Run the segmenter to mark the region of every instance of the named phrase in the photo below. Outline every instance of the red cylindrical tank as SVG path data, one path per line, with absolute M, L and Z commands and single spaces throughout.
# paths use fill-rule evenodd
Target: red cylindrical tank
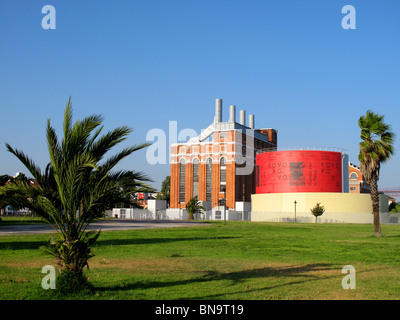
M 342 158 L 340 152 L 327 151 L 301 150 L 295 150 L 291 151 L 276 151 L 263 153 L 256 155 L 256 193 L 277 193 L 300 192 L 342 192 Z

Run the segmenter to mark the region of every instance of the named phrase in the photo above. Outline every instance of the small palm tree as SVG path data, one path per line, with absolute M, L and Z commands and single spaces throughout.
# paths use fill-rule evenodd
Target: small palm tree
M 380 165 L 390 159 L 394 151 L 394 136 L 390 126 L 384 122 L 384 116 L 380 115 L 368 110 L 365 116 L 364 115 L 360 117 L 358 123 L 361 130 L 361 138 L 362 140 L 359 145 L 359 153 L 360 169 L 366 180 L 370 185 L 371 191 L 372 209 L 374 225 L 374 235 L 378 237 L 382 236 L 379 217 L 379 196 L 377 183 L 379 179 Z
M 186 205 L 186 209 L 189 215 L 189 220 L 193 220 L 194 219 L 193 215 L 196 213 L 200 213 L 205 210 L 205 207 L 202 206 L 200 201 L 197 200 L 197 198 L 191 198 L 187 204 Z
M 113 171 L 118 162 L 136 151 L 148 146 L 147 144 L 136 145 L 126 148 L 107 159 L 103 158 L 110 149 L 126 139 L 131 130 L 127 127 L 123 126 L 100 136 L 102 129 L 102 117 L 97 115 L 87 117 L 72 124 L 72 112 L 71 99 L 69 99 L 64 113 L 63 138 L 60 142 L 48 119 L 47 128 L 47 142 L 50 160 L 44 172 L 29 158 L 22 152 L 6 144 L 8 151 L 15 155 L 26 167 L 37 182 L 39 186 L 33 186 L 23 181 L 14 181 L 0 188 L 0 195 L 18 194 L 28 199 L 28 207 L 42 218 L 54 228 L 59 237 L 51 239 L 48 251 L 56 257 L 60 272 L 60 276 L 65 275 L 66 282 L 77 284 L 76 290 L 88 287 L 87 282 L 83 276 L 84 267 L 88 267 L 88 259 L 93 256 L 89 247 L 98 239 L 101 230 L 87 232 L 87 228 L 93 220 L 102 216 L 106 210 L 112 208 L 114 204 L 123 200 L 127 193 L 134 192 L 136 188 L 146 186 L 146 182 L 151 180 L 141 172 L 125 171 Z M 56 283 L 59 289 L 59 276 Z M 75 288 L 70 285 L 71 290 Z

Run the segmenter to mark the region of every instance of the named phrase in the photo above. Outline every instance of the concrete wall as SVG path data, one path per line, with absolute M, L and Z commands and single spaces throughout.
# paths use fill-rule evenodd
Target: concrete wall
M 151 199 L 149 200 L 148 201 L 148 210 L 152 212 L 156 212 L 158 210 L 166 210 L 167 208 L 167 201 L 165 200 L 159 200 Z
M 144 220 L 149 220 L 162 219 L 162 211 L 157 214 L 151 211 L 146 209 L 128 208 L 113 208 L 112 210 L 108 211 L 108 215 L 113 218 L 131 219 Z
M 310 209 L 314 207 L 318 202 L 325 207 L 325 211 L 323 215 L 318 218 L 318 222 L 325 223 L 373 223 L 372 208 L 372 202 L 369 194 L 333 193 L 273 193 L 265 194 L 252 195 L 252 206 L 251 221 L 295 221 L 295 206 L 294 202 L 296 201 L 296 222 L 315 222 L 315 218 L 311 213 Z M 380 195 L 380 212 L 384 213 L 388 211 L 388 196 L 384 195 Z

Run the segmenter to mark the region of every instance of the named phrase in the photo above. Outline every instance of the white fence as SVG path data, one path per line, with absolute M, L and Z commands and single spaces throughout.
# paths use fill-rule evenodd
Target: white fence
M 158 210 L 152 211 L 147 209 L 125 208 L 114 208 L 113 210 L 108 212 L 108 216 L 115 218 L 127 219 L 144 220 L 188 220 L 188 212 L 184 209 L 174 209 Z M 198 213 L 194 214 L 194 220 L 233 220 L 237 221 L 244 220 L 249 221 L 251 218 L 251 211 L 246 211 L 224 210 L 223 208 L 219 209 L 217 207 L 212 210 L 208 210 L 202 213 Z
M 167 219 L 166 216 L 166 210 L 158 210 L 154 212 L 151 211 L 146 209 L 126 208 L 114 208 L 110 213 L 109 211 L 109 216 L 115 218 L 121 218 L 143 220 L 163 220 Z

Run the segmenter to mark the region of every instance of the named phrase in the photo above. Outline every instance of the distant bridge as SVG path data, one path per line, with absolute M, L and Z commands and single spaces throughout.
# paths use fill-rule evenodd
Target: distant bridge
M 384 189 L 379 189 L 379 192 L 381 192 L 389 196 L 391 196 L 395 198 L 399 198 L 400 196 L 400 188 L 382 188 Z

